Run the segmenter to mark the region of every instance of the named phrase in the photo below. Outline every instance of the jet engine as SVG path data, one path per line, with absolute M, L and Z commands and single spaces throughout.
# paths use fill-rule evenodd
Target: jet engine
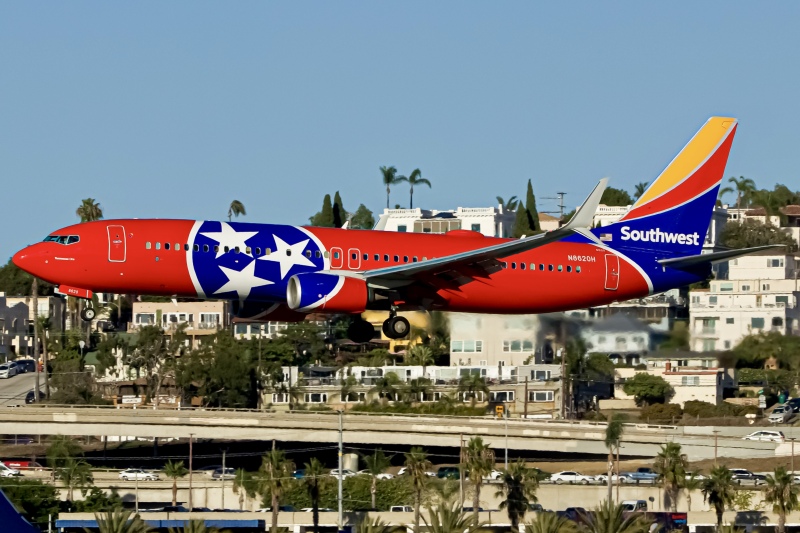
M 361 279 L 334 274 L 318 273 L 302 273 L 293 276 L 289 279 L 287 287 L 287 304 L 290 309 L 306 312 L 355 313 L 360 313 L 364 311 L 370 298 L 370 291 L 365 281 Z

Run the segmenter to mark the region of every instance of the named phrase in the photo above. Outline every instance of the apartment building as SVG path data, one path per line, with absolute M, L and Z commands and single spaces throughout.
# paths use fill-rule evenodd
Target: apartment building
M 191 347 L 195 347 L 206 337 L 216 334 L 219 329 L 229 328 L 230 322 L 229 301 L 169 301 L 167 302 L 134 302 L 132 312 L 133 321 L 128 326 L 128 332 L 134 332 L 144 326 L 152 325 L 161 327 L 167 335 L 172 335 L 182 325 L 186 325 L 185 333 L 189 336 L 188 342 Z
M 694 290 L 689 293 L 690 303 L 690 318 L 691 348 L 696 351 L 728 350 L 736 346 L 744 336 L 765 331 L 775 331 L 785 334 L 800 334 L 800 313 L 797 304 L 800 287 L 797 280 L 800 267 L 797 258 L 791 255 L 759 255 L 742 257 L 729 262 L 729 279 L 711 281 L 709 289 Z
M 519 366 L 535 362 L 537 354 L 542 355 L 541 323 L 538 315 L 505 315 L 450 313 L 448 316 L 450 328 L 450 362 L 452 366 L 468 366 L 472 365 L 488 367 Z
M 639 365 L 646 354 L 654 348 L 654 331 L 642 322 L 623 313 L 617 313 L 587 325 L 581 334 L 587 349 L 590 352 L 607 354 L 612 361 L 616 364 Z

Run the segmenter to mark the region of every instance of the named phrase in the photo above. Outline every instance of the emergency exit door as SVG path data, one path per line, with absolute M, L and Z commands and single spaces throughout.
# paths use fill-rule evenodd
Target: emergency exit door
M 120 225 L 109 225 L 107 227 L 109 251 L 108 254 L 108 258 L 109 262 L 124 262 L 126 259 L 126 239 L 124 227 Z
M 619 269 L 620 271 L 619 257 L 614 254 L 605 254 L 605 261 L 606 270 L 605 281 L 605 290 L 617 290 L 619 285 Z

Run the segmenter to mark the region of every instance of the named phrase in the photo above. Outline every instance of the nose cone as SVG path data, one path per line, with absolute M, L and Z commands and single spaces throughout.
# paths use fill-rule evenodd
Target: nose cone
M 41 259 L 40 252 L 36 248 L 36 244 L 25 248 L 13 255 L 12 260 L 17 267 L 35 276 L 41 277 L 40 273 L 36 271 L 41 269 L 43 265 L 41 260 L 36 259 Z

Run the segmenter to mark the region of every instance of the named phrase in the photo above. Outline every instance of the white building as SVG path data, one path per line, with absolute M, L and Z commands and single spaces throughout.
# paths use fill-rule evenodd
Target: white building
M 180 326 L 185 326 L 185 333 L 188 337 L 189 347 L 196 347 L 203 337 L 211 336 L 217 333 L 219 329 L 226 329 L 230 323 L 229 303 L 225 301 L 170 301 L 168 302 L 134 302 L 132 312 L 133 321 L 128 326 L 128 332 L 134 332 L 144 326 L 157 326 L 162 328 L 168 336 L 174 334 Z
M 728 350 L 734 347 L 744 336 L 765 331 L 775 331 L 785 334 L 800 334 L 800 315 L 797 304 L 800 288 L 797 278 L 800 266 L 796 257 L 790 255 L 744 256 L 729 262 L 729 280 L 713 280 L 708 289 L 690 291 L 690 318 L 691 348 L 696 351 Z
M 608 206 L 600 203 L 593 218 L 593 227 L 604 227 L 616 222 L 630 210 L 631 205 L 625 206 Z
M 492 367 L 525 365 L 534 360 L 538 349 L 542 348 L 536 345 L 541 323 L 536 315 L 505 315 L 450 313 L 448 316 L 450 328 L 450 362 L 452 366 L 487 366 Z
M 589 352 L 607 354 L 613 362 L 631 365 L 636 365 L 640 363 L 644 355 L 654 347 L 653 332 L 647 325 L 625 314 L 618 313 L 588 325 L 581 333 L 583 339 Z

